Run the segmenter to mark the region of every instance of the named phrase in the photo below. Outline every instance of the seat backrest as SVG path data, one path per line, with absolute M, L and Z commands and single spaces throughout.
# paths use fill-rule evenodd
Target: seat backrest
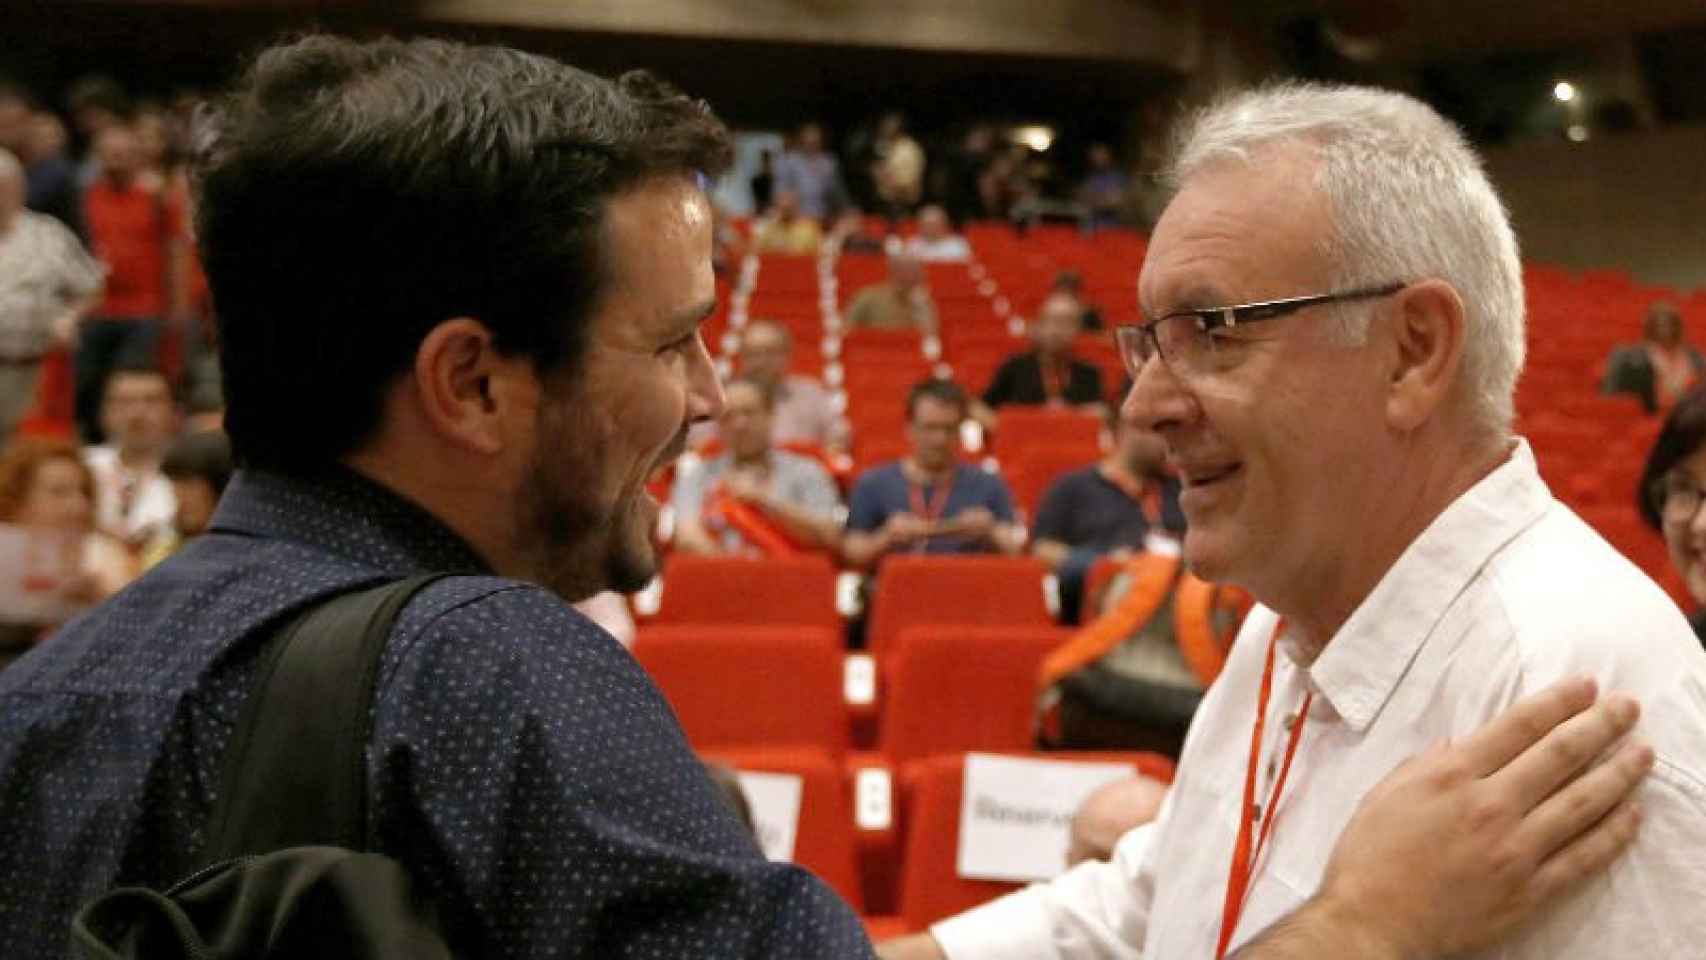
M 894 767 L 929 755 L 977 750 L 1023 750 L 1033 747 L 1038 675 L 1043 659 L 1071 634 L 1066 629 L 1047 625 L 1034 627 L 973 627 L 933 626 L 908 628 L 886 662 L 879 732 L 879 750 Z
M 851 785 L 844 767 L 822 751 L 768 747 L 704 750 L 706 759 L 722 762 L 740 771 L 791 774 L 802 778 L 801 804 L 792 861 L 818 876 L 857 911 L 864 911 L 864 898 L 859 874 L 857 844 L 853 815 Z
M 1042 407 L 1007 405 L 998 409 L 993 450 L 996 456 L 1005 461 L 1025 459 L 1037 450 L 1066 448 L 1083 453 L 1086 463 L 1097 459 L 1101 452 L 1102 418 L 1078 412 L 1058 410 Z
M 840 629 L 842 623 L 835 609 L 836 569 L 821 555 L 784 558 L 705 557 L 676 552 L 671 554 L 664 567 L 662 596 L 655 624 L 711 624 L 798 625 Z
M 874 655 L 885 656 L 905 628 L 925 625 L 1048 626 L 1053 624 L 1042 585 L 1047 568 L 1034 558 L 981 555 L 964 556 L 896 554 L 883 558 L 879 567 L 870 616 L 867 644 Z
M 964 755 L 942 755 L 910 764 L 900 776 L 903 856 L 899 886 L 899 912 L 907 928 L 917 930 L 1013 890 L 1022 884 L 968 879 L 958 876 L 957 859 L 962 807 Z M 1139 773 L 1171 783 L 1173 772 L 1171 760 L 1157 754 L 1104 752 L 1007 752 L 1017 755 L 1044 759 L 1134 763 Z
M 661 689 L 695 748 L 767 745 L 818 748 L 837 756 L 847 748 L 850 724 L 842 688 L 844 654 L 836 634 L 818 627 L 646 626 L 637 631 L 632 653 Z

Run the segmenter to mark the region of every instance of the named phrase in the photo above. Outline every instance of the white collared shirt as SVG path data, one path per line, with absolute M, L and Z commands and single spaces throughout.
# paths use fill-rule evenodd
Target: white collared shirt
M 170 480 L 160 470 L 132 471 L 124 465 L 116 448 L 109 445 L 85 447 L 84 459 L 95 480 L 95 513 L 97 527 L 131 544 L 142 543 L 172 530 L 177 510 L 176 494 Z M 124 494 L 127 483 L 132 488 L 128 497 Z
M 1284 721 L 1313 689 L 1314 701 L 1267 847 L 1255 867 L 1233 949 L 1301 905 L 1318 888 L 1332 847 L 1364 794 L 1397 765 L 1443 738 L 1468 735 L 1510 704 L 1569 674 L 1594 675 L 1603 689 L 1632 693 L 1643 706 L 1638 732 L 1657 752 L 1654 770 L 1638 794 L 1644 816 L 1636 843 L 1609 870 L 1552 906 L 1501 947 L 1476 955 L 1490 960 L 1572 960 L 1701 956 L 1706 947 L 1706 657 L 1681 614 L 1661 590 L 1549 494 L 1523 441 L 1507 461 L 1444 511 L 1408 549 L 1307 669 L 1281 641 L 1257 794 L 1265 798 L 1287 734 Z M 1258 607 L 1245 622 L 1225 669 L 1206 697 L 1189 732 L 1175 783 L 1153 837 L 1121 845 L 1110 863 L 1089 865 L 939 924 L 932 931 L 951 960 L 1080 959 L 1206 960 L 1214 955 L 1263 662 L 1277 617 Z

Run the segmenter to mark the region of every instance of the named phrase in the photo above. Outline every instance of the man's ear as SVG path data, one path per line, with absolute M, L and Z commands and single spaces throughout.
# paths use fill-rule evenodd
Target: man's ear
M 493 334 L 483 323 L 468 317 L 457 317 L 440 323 L 425 336 L 416 351 L 413 373 L 413 392 L 423 420 L 441 440 L 476 453 L 494 455 L 502 452 L 513 435 L 514 418 L 522 406 L 536 408 L 540 388 L 530 360 L 525 357 L 507 357 L 496 351 Z
M 1391 330 L 1393 362 L 1385 412 L 1390 425 L 1401 432 L 1411 432 L 1426 423 L 1450 394 L 1462 358 L 1466 333 L 1464 305 L 1456 290 L 1443 280 L 1422 280 L 1409 285 L 1392 296 L 1393 323 Z

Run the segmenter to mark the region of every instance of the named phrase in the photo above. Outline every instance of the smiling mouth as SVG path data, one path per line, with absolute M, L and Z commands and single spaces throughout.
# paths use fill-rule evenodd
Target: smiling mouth
M 1232 464 L 1227 466 L 1204 469 L 1181 469 L 1180 474 L 1182 485 L 1187 489 L 1204 487 L 1233 477 L 1241 471 L 1241 464 Z

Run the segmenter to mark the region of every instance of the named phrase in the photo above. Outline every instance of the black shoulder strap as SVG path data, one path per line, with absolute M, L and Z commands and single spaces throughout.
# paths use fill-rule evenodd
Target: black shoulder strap
M 358 850 L 367 848 L 365 750 L 371 735 L 371 707 L 381 655 L 400 609 L 421 589 L 445 575 L 418 576 L 340 595 L 291 620 L 268 640 L 258 674 L 225 754 L 221 788 L 200 860 L 204 864 L 301 845 L 334 845 Z

